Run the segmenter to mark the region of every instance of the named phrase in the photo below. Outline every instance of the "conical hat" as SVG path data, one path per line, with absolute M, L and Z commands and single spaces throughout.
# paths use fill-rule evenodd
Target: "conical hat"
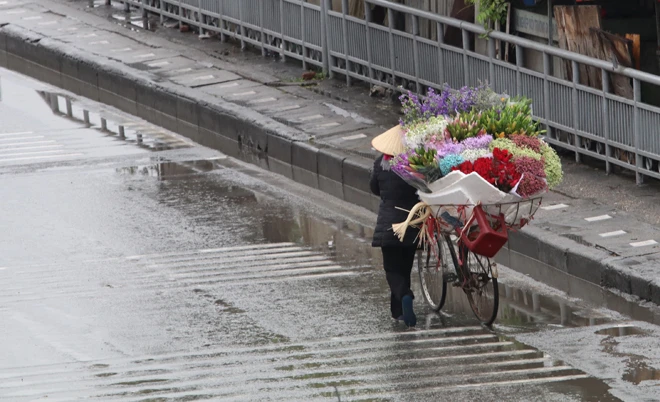
M 394 156 L 405 152 L 403 141 L 404 132 L 401 126 L 397 125 L 376 137 L 372 140 L 372 146 L 378 151 L 384 154 Z

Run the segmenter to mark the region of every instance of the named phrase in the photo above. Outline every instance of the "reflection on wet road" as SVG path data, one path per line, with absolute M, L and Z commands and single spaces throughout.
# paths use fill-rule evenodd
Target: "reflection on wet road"
M 478 327 L 465 297 L 450 286 L 447 305 L 440 316 L 424 308 L 421 296 L 416 301 L 421 323 L 417 330 L 407 330 L 388 317 L 388 295 L 378 250 L 370 247 L 371 217 L 344 204 L 207 149 L 190 145 L 162 150 L 119 138 L 59 113 L 23 121 L 13 120 L 3 95 L 0 116 L 12 123 L 0 132 L 38 131 L 46 142 L 69 138 L 82 155 L 50 161 L 30 159 L 0 165 L 0 185 L 4 190 L 0 262 L 0 340 L 0 400 L 16 401 L 77 399 L 173 401 L 208 400 L 406 400 L 608 401 L 632 395 L 654 395 L 645 384 L 657 384 L 656 361 L 627 350 L 656 336 L 655 328 L 619 324 L 632 321 L 611 311 L 576 301 L 502 267 L 500 317 L 494 330 Z M 588 333 L 594 359 L 604 353 L 617 361 L 604 361 L 619 372 L 599 375 L 581 363 L 580 346 Z M 26 98 L 46 88 L 32 88 L 13 75 L 2 75 L 3 89 L 11 85 Z M 620 305 L 636 309 L 656 318 L 656 310 L 621 300 Z M 162 132 L 168 143 L 184 144 L 176 134 Z M 117 113 L 114 121 L 144 122 Z M 94 110 L 98 117 L 113 110 Z

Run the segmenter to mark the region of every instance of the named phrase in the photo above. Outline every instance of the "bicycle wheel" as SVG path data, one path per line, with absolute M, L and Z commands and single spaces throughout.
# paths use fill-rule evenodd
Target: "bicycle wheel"
M 495 321 L 498 311 L 499 303 L 499 292 L 497 280 L 497 270 L 493 271 L 493 266 L 488 258 L 473 253 L 465 247 L 461 246 L 461 253 L 463 256 L 462 263 L 464 279 L 463 280 L 463 289 L 467 296 L 470 305 L 474 313 L 477 317 L 484 325 L 489 326 Z
M 431 308 L 437 312 L 443 307 L 446 299 L 446 291 L 447 285 L 443 276 L 446 271 L 446 260 L 449 254 L 443 248 L 444 243 L 439 241 L 434 245 L 430 245 L 418 255 L 418 270 L 423 294 L 426 301 Z

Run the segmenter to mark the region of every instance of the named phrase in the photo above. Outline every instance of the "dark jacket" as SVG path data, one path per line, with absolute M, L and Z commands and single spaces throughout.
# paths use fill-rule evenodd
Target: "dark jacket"
M 383 170 L 382 163 L 383 156 L 379 156 L 375 161 L 373 170 L 371 175 L 370 184 L 371 191 L 376 195 L 380 196 L 381 200 L 372 245 L 374 247 L 392 247 L 413 246 L 417 244 L 416 239 L 418 233 L 418 229 L 408 228 L 403 243 L 396 237 L 392 229 L 392 224 L 404 222 L 407 218 L 408 212 L 396 208 L 398 207 L 409 211 L 419 200 L 415 188 L 411 186 L 393 172 L 388 170 Z

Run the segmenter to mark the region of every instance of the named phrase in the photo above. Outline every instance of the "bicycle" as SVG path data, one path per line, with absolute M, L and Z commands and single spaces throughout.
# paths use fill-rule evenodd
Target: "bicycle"
M 445 234 L 436 238 L 436 243 L 421 251 L 418 256 L 418 270 L 424 298 L 429 306 L 436 312 L 440 311 L 444 305 L 446 300 L 448 283 L 461 288 L 465 293 L 472 310 L 483 325 L 490 326 L 496 320 L 499 304 L 499 295 L 496 264 L 487 258 L 474 253 L 457 241 L 452 240 L 450 235 Z M 451 262 L 455 272 L 450 272 L 449 264 Z
M 496 263 L 483 254 L 493 257 L 503 245 L 508 237 L 508 231 L 522 228 L 528 223 L 540 206 L 541 198 L 524 201 L 529 204 L 529 209 L 520 207 L 521 203 L 509 203 L 486 206 L 469 206 L 479 213 L 473 212 L 479 222 L 463 218 L 464 225 L 452 217 L 443 217 L 443 206 L 436 206 L 435 214 L 428 217 L 432 224 L 425 227 L 427 235 L 424 248 L 418 255 L 418 271 L 424 298 L 429 306 L 436 312 L 441 310 L 446 300 L 448 283 L 463 290 L 474 313 L 483 325 L 491 326 L 497 317 L 499 304 L 498 272 Z M 483 231 L 499 234 L 500 239 L 490 244 L 492 238 L 487 239 L 480 245 L 492 247 L 488 252 L 472 241 Z M 456 211 L 457 206 L 450 206 Z M 461 205 L 458 209 L 466 207 Z

